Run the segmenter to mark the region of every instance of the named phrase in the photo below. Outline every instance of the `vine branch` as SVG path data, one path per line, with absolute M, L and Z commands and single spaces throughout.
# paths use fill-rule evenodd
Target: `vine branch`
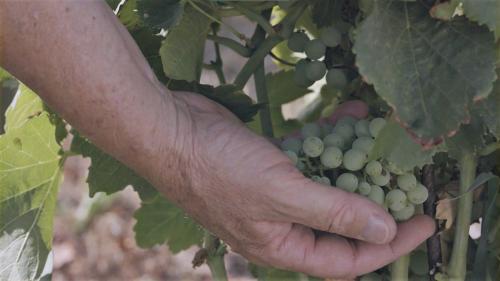
M 435 180 L 434 167 L 431 165 L 426 165 L 423 169 L 423 184 L 427 187 L 429 196 L 426 202 L 424 202 L 424 214 L 425 214 L 435 219 L 436 208 L 437 194 L 435 188 Z M 429 281 L 435 281 L 435 275 L 438 271 L 438 267 L 442 262 L 441 248 L 440 239 L 438 233 L 436 233 L 426 241 L 429 270 Z M 436 227 L 438 227 L 438 224 L 436 220 Z
M 471 153 L 464 153 L 459 162 L 460 174 L 460 184 L 459 193 L 464 195 L 458 199 L 458 205 L 455 234 L 451 258 L 450 260 L 448 272 L 449 277 L 455 280 L 465 280 L 469 234 L 469 227 L 471 222 L 471 218 L 473 201 L 473 192 L 467 192 L 475 179 L 476 173 L 477 160 L 475 155 Z

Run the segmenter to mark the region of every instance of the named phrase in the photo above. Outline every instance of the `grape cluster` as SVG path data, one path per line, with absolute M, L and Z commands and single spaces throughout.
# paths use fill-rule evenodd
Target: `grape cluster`
M 307 58 L 299 60 L 295 66 L 294 80 L 297 85 L 305 87 L 309 87 L 316 81 L 321 79 L 326 75 L 327 84 L 338 89 L 343 89 L 347 84 L 347 79 L 345 74 L 342 70 L 334 68 L 328 69 L 324 60 L 320 60 L 324 57 L 328 47 L 333 48 L 339 45 L 342 39 L 342 35 L 335 27 L 332 26 L 321 29 L 319 38 L 314 39 L 310 39 L 308 35 L 303 31 L 295 31 L 289 38 L 287 44 L 288 47 L 292 52 L 305 53 Z
M 333 185 L 349 192 L 355 192 L 364 196 L 386 208 L 396 220 L 401 221 L 409 220 L 415 213 L 416 207 L 424 202 L 428 196 L 427 188 L 418 182 L 414 174 L 408 172 L 395 174 L 396 169 L 383 159 L 370 160 L 369 156 L 374 146 L 377 136 L 387 123 L 384 118 L 364 119 L 359 120 L 352 117 L 344 117 L 337 122 L 335 126 L 327 124 L 309 123 L 304 125 L 301 130 L 301 137 L 289 137 L 284 139 L 281 144 L 281 148 L 296 166 L 300 170 L 312 180 L 327 185 Z

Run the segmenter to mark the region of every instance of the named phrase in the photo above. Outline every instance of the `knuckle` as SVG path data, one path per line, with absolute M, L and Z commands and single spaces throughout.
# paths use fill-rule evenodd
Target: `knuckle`
M 353 204 L 348 201 L 344 200 L 337 204 L 333 204 L 328 213 L 327 211 L 328 217 L 328 224 L 326 228 L 327 232 L 339 233 L 343 233 L 347 232 L 355 225 L 356 217 L 356 210 Z

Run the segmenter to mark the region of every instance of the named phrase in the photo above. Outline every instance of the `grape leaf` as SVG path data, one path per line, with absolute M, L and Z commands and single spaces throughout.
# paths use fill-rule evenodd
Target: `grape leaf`
M 459 17 L 449 22 L 439 21 L 431 18 L 428 13 L 428 9 L 419 2 L 414 3 L 387 1 L 377 1 L 374 10 L 357 30 L 354 51 L 358 57 L 356 63 L 363 78 L 375 87 L 376 92 L 393 107 L 403 125 L 413 131 L 417 137 L 427 140 L 435 140 L 454 132 L 470 118 L 469 110 L 474 100 L 484 99 L 492 91 L 492 83 L 496 79 L 495 64 L 494 35 L 486 29 Z
M 484 123 L 488 128 L 491 133 L 500 141 L 500 82 L 500 78 L 494 83 L 494 88 L 492 92 L 487 99 L 478 102 L 475 106 L 475 110 L 482 119 Z M 500 74 L 500 69 L 496 71 L 499 76 Z
M 15 96 L 11 104 L 5 113 L 6 117 L 5 131 L 15 128 L 20 127 L 24 125 L 24 123 L 28 122 L 30 117 L 33 117 L 43 112 L 44 110 L 44 105 L 41 99 L 32 91 L 24 85 L 21 84 L 18 91 Z
M 168 29 L 178 23 L 181 18 L 184 4 L 184 1 L 176 0 L 142 0 L 137 3 L 137 12 L 143 21 L 145 23 L 150 26 L 154 28 L 161 29 Z
M 123 5 L 119 11 L 118 16 L 121 22 L 125 25 L 139 47 L 144 56 L 160 81 L 166 82 L 165 75 L 163 71 L 163 67 L 159 53 L 159 51 L 163 37 L 157 34 L 158 31 L 143 23 L 138 14 L 137 13 L 137 0 L 128 0 Z
M 160 49 L 160 54 L 166 76 L 173 79 L 191 81 L 198 81 L 200 77 L 202 68 L 204 48 L 206 37 L 208 33 L 211 21 L 208 17 L 200 13 L 190 6 L 186 6 L 181 21 L 169 31 Z
M 306 88 L 297 86 L 293 79 L 294 71 L 290 70 L 285 70 L 277 72 L 273 73 L 266 74 L 266 82 L 268 90 L 269 105 L 272 107 L 281 107 L 281 105 L 285 104 L 312 92 L 312 91 Z
M 162 244 L 166 242 L 169 246 L 170 250 L 175 253 L 188 248 L 193 245 L 197 245 L 201 243 L 203 236 L 203 230 L 199 225 L 185 215 L 183 211 L 158 194 L 155 199 L 149 202 L 142 202 L 142 206 L 136 212 L 134 216 L 137 220 L 134 230 L 136 234 L 136 240 L 139 246 L 144 247 L 151 247 L 157 244 Z
M 485 24 L 491 31 L 495 33 L 496 40 L 500 37 L 500 1 L 496 0 L 462 0 L 463 7 L 464 13 L 468 18 L 481 24 Z
M 313 0 L 312 3 L 312 11 L 311 9 L 312 17 L 312 21 L 316 24 L 318 28 L 320 28 L 331 25 L 335 19 L 340 18 L 342 6 L 346 0 L 338 0 L 334 1 L 328 0 Z
M 56 139 L 56 126 L 52 122 L 49 115 L 44 112 L 27 120 L 16 117 L 24 115 L 16 113 L 17 109 L 23 111 L 30 107 L 24 107 L 19 104 L 14 106 L 8 119 L 9 127 L 8 131 L 0 137 L 0 180 L 1 184 L 0 193 L 0 280 L 39 280 L 52 244 L 52 224 L 57 198 L 57 191 L 62 178 L 60 147 Z
M 117 14 L 118 17 L 124 26 L 129 30 L 138 28 L 143 26 L 143 24 L 140 17 L 137 12 L 137 0 L 126 0 L 124 4 L 122 5 Z
M 486 130 L 485 126 L 481 119 L 477 114 L 473 114 L 471 121 L 469 124 L 462 125 L 457 133 L 452 137 L 446 139 L 446 144 L 450 157 L 459 160 L 465 154 L 473 154 L 477 155 L 483 147 L 484 148 L 486 143 L 484 137 Z
M 91 159 L 91 164 L 87 180 L 90 196 L 94 196 L 98 192 L 103 192 L 107 194 L 111 194 L 120 191 L 131 184 L 141 197 L 142 200 L 151 200 L 157 195 L 157 191 L 148 182 L 133 171 L 108 154 L 104 152 L 92 144 L 87 139 L 80 135 L 77 131 L 73 130 L 72 133 L 74 137 L 71 144 L 71 151 Z
M 171 90 L 176 91 L 185 91 L 197 93 L 202 95 L 220 104 L 225 107 L 238 117 L 238 118 L 244 122 L 248 122 L 252 120 L 255 115 L 262 106 L 259 104 L 254 104 L 251 98 L 249 97 L 242 91 L 232 84 L 223 85 L 216 87 L 210 85 L 202 84 L 195 82 L 188 82 L 181 80 L 170 79 L 166 86 Z
M 294 72 L 291 70 L 284 70 L 274 73 L 270 73 L 266 75 L 266 82 L 268 93 L 269 104 L 274 133 L 275 137 L 281 137 L 287 135 L 300 128 L 301 124 L 298 120 L 285 120 L 282 113 L 282 105 L 301 97 L 311 92 L 309 89 L 297 86 L 293 79 Z M 261 132 L 261 123 L 257 120 L 249 126 L 256 132 Z
M 381 158 L 386 160 L 400 170 L 404 172 L 409 171 L 417 167 L 422 168 L 424 165 L 432 163 L 432 159 L 433 155 L 444 148 L 440 147 L 436 147 L 426 150 L 412 139 L 411 137 L 397 122 L 390 120 L 379 134 L 375 141 L 375 144 L 369 156 L 370 159 L 377 159 Z

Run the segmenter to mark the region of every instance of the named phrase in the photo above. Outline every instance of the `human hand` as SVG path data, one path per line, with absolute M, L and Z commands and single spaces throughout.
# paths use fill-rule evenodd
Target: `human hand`
M 230 245 L 232 249 L 256 263 L 269 265 L 321 277 L 352 277 L 372 271 L 411 251 L 434 232 L 434 221 L 426 216 L 419 216 L 397 226 L 391 216 L 378 205 L 360 196 L 316 183 L 304 177 L 284 154 L 267 140 L 251 132 L 227 110 L 203 97 L 186 93 L 174 93 L 175 97 L 182 106 L 179 115 L 179 128 L 186 128 L 177 135 L 183 137 L 177 143 L 184 156 L 183 188 L 174 188 L 175 184 L 169 184 L 175 191 L 166 191 L 167 195 L 175 201 L 199 222 Z M 367 116 L 366 104 L 355 101 L 343 104 L 330 119 L 334 121 L 342 115 L 352 115 L 359 118 Z M 312 229 L 324 231 L 316 236 Z

